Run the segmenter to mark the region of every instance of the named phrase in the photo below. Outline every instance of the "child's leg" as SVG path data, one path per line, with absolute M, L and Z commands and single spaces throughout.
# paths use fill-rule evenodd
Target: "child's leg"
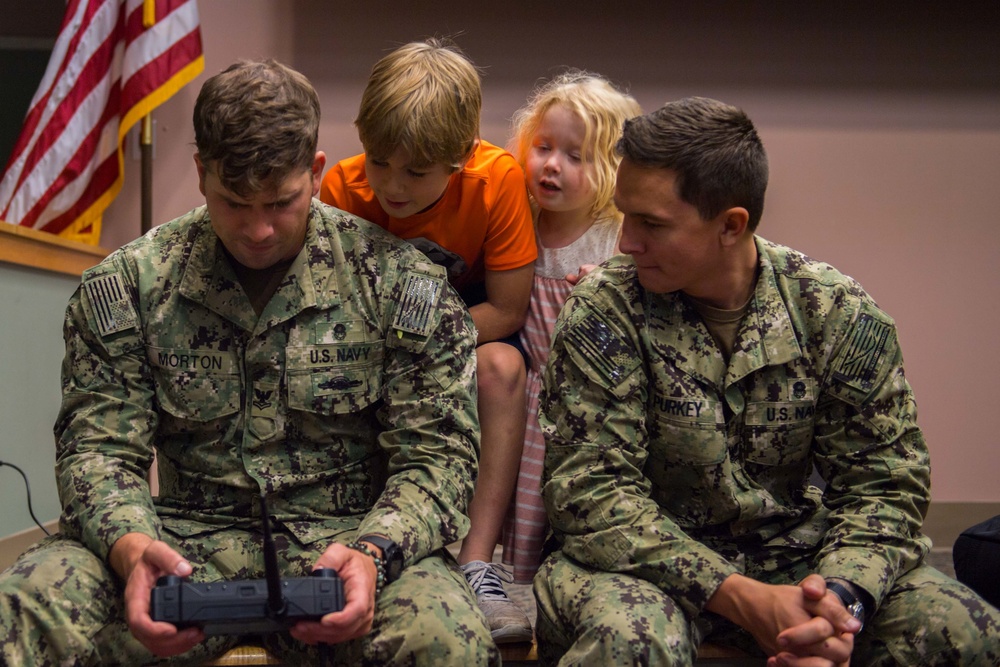
M 526 372 L 522 355 L 516 348 L 505 343 L 496 342 L 483 344 L 477 349 L 478 401 L 481 432 L 481 447 L 478 476 L 474 496 L 469 508 L 471 529 L 463 541 L 458 560 L 462 564 L 475 560 L 490 562 L 496 547 L 517 479 L 526 426 L 525 387 Z
M 499 643 L 531 640 L 533 632 L 528 617 L 506 594 L 502 581 L 511 581 L 510 576 L 499 564 L 493 564 L 492 559 L 515 487 L 519 469 L 526 424 L 525 387 L 526 375 L 524 360 L 519 349 L 502 342 L 485 343 L 477 348 L 478 401 L 481 431 L 481 446 L 478 475 L 474 496 L 469 506 L 470 530 L 463 541 L 458 560 L 477 597 L 477 602 L 487 618 L 494 641 Z

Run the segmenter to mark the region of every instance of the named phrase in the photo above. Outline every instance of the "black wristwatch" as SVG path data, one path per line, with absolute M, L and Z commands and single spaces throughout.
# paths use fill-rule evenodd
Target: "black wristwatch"
M 842 602 L 851 615 L 861 623 L 863 629 L 865 621 L 865 608 L 863 602 L 854 592 L 844 585 L 836 581 L 830 580 L 826 580 L 827 590 L 834 593 Z
M 384 562 L 386 583 L 391 583 L 398 579 L 402 571 L 403 567 L 404 556 L 402 551 L 396 543 L 388 538 L 376 535 L 366 535 L 356 538 L 358 542 L 366 542 L 378 548 L 382 551 L 382 562 Z

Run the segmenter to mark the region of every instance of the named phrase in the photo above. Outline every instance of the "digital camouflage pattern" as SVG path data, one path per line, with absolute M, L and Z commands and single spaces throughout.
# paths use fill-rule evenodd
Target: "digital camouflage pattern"
M 535 582 L 539 663 L 545 665 L 691 665 L 701 640 L 739 648 L 750 655 L 765 656 L 749 633 L 721 617 L 707 612 L 691 620 L 674 598 L 652 582 L 634 576 L 585 566 L 557 551 L 544 562 Z M 962 584 L 927 565 L 921 565 L 900 576 L 874 617 L 856 638 L 851 664 L 866 667 L 975 667 L 1000 664 L 998 611 Z M 811 560 L 794 563 L 766 563 L 745 573 L 771 584 L 792 584 L 810 572 Z
M 724 578 L 736 572 L 774 583 L 794 583 L 810 572 L 847 579 L 869 592 L 880 610 L 875 626 L 886 627 L 891 608 L 918 623 L 912 597 L 904 602 L 907 572 L 921 578 L 930 541 L 919 532 L 929 503 L 929 459 L 892 321 L 852 279 L 799 253 L 757 238 L 759 277 L 728 365 L 700 317 L 679 293 L 655 294 L 641 289 L 631 257 L 614 258 L 577 287 L 560 316 L 544 381 L 540 413 L 547 449 L 542 491 L 558 551 L 534 581 L 540 604 L 538 638 L 567 647 L 578 637 L 584 642 L 598 637 L 617 646 L 615 664 L 630 664 L 628 645 L 628 611 L 615 611 L 574 584 L 607 574 L 618 578 L 612 587 L 633 586 L 632 577 L 651 583 L 664 595 L 628 595 L 633 612 L 647 603 L 683 612 L 683 625 L 696 618 Z M 992 633 L 992 656 L 1000 660 L 997 645 L 1000 617 L 968 589 L 945 578 L 963 602 L 942 618 L 951 620 L 952 641 Z M 922 587 L 919 598 L 941 600 L 940 581 Z M 917 654 L 942 636 L 909 637 Z M 692 636 L 684 630 L 678 654 L 690 656 Z M 825 482 L 825 491 L 809 483 L 814 465 Z M 607 618 L 580 610 L 595 604 Z M 619 631 L 600 625 L 614 618 Z
M 59 535 L 41 541 L 0 577 L 0 666 L 65 665 L 135 666 L 142 665 L 199 665 L 242 642 L 237 636 L 211 637 L 183 655 L 168 660 L 155 658 L 131 635 L 124 620 L 123 585 L 100 558 L 76 540 Z M 386 665 L 499 665 L 499 654 L 475 600 L 447 549 L 410 564 L 396 582 L 386 585 L 379 596 L 372 632 L 362 639 L 329 647 L 327 664 L 342 667 L 380 667 Z M 186 537 L 166 536 L 168 542 L 191 560 L 194 567 L 193 582 L 263 578 L 261 533 L 225 527 Z M 326 544 L 317 543 L 304 548 L 282 531 L 275 535 L 280 570 L 299 577 L 310 570 Z M 297 642 L 284 632 L 253 638 L 289 665 L 319 665 L 319 649 Z
M 66 313 L 62 406 L 56 423 L 58 484 L 63 508 L 61 534 L 0 578 L 0 635 L 6 656 L 20 639 L 36 659 L 21 655 L 14 664 L 78 664 L 63 654 L 62 662 L 40 657 L 51 640 L 23 636 L 35 601 L 23 591 L 59 586 L 93 601 L 91 610 L 46 608 L 54 626 L 106 622 L 120 616 L 120 584 L 104 565 L 113 543 L 127 532 L 141 532 L 177 545 L 195 563 L 195 580 L 263 576 L 259 548 L 232 534 L 255 535 L 260 526 L 257 494 L 265 490 L 277 535 L 300 559 L 287 560 L 287 576 L 302 576 L 331 541 L 350 542 L 357 534 L 382 533 L 401 545 L 410 574 L 393 584 L 415 606 L 408 612 L 446 651 L 459 644 L 464 663 L 479 664 L 496 659 L 496 650 L 463 577 L 442 548 L 467 533 L 465 510 L 473 489 L 479 444 L 475 381 L 475 330 L 468 312 L 440 269 L 411 247 L 366 221 L 313 201 L 304 247 L 258 319 L 214 233 L 204 206 L 153 230 L 87 272 Z M 86 664 L 111 644 L 133 642 L 119 619 L 113 640 L 91 656 L 77 646 L 79 664 Z M 160 496 L 152 499 L 146 480 L 156 450 Z M 427 575 L 440 582 L 425 591 Z M 380 597 L 379 611 L 393 596 Z

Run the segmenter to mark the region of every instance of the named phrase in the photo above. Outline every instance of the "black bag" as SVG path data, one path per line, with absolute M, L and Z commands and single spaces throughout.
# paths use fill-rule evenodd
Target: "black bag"
M 957 579 L 974 590 L 981 596 L 995 606 L 1000 607 L 1000 514 L 967 529 L 957 538 L 953 548 L 953 561 Z

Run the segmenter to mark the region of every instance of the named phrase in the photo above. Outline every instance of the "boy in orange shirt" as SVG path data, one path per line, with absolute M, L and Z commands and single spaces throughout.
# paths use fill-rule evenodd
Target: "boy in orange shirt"
M 338 162 L 324 176 L 319 199 L 370 221 L 407 240 L 448 271 L 449 279 L 465 300 L 478 331 L 477 366 L 481 436 L 480 468 L 474 497 L 469 506 L 470 530 L 464 538 L 458 559 L 488 619 L 496 642 L 529 641 L 533 633 L 526 614 L 507 597 L 501 581 L 511 576 L 492 559 L 512 494 L 522 450 L 526 419 L 524 395 L 526 368 L 517 333 L 525 321 L 537 253 L 533 224 L 522 171 L 510 153 L 479 139 L 481 88 L 477 70 L 455 45 L 435 39 L 403 45 L 380 60 L 372 70 L 355 123 L 365 153 Z

